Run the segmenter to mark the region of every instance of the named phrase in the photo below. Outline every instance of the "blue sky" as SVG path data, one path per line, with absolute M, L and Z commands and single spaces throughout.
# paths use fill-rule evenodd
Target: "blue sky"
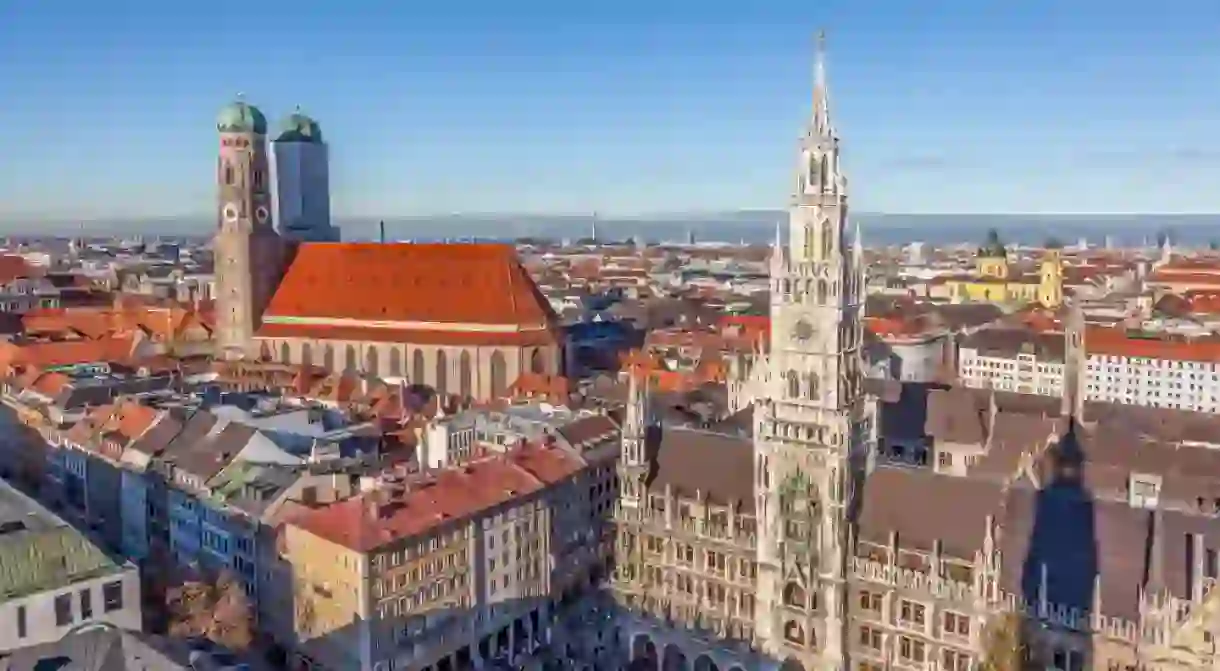
M 299 105 L 319 119 L 331 144 L 333 197 L 337 214 L 389 216 L 450 212 L 643 213 L 785 206 L 795 159 L 795 141 L 809 106 L 813 33 L 827 27 L 833 112 L 844 140 L 854 205 L 859 210 L 893 212 L 1220 212 L 1220 1 L 1170 0 L 1154 5 L 1126 0 L 1023 0 L 1019 2 L 859 0 L 618 0 L 611 2 L 464 0 L 337 0 L 169 2 L 162 0 L 5 0 L 0 3 L 0 219 L 185 215 L 211 212 L 216 110 L 240 91 L 274 119 Z

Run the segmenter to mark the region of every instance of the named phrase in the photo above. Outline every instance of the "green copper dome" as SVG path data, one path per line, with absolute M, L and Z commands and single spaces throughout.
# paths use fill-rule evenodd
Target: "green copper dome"
M 295 142 L 318 143 L 324 142 L 319 124 L 313 119 L 298 110 L 281 121 L 276 142 Z
M 265 135 L 267 131 L 267 124 L 265 116 L 258 108 L 243 101 L 239 100 L 228 105 L 221 110 L 217 119 L 217 127 L 219 132 L 230 133 L 252 133 Z

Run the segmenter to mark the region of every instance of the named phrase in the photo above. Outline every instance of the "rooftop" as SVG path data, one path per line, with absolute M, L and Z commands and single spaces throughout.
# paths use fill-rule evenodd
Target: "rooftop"
M 0 479 L 0 600 L 7 600 L 61 587 L 83 580 L 115 573 L 124 568 L 100 548 L 61 519 Z

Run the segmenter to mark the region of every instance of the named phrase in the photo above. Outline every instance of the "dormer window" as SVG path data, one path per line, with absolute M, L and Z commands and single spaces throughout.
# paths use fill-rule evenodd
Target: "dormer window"
M 1152 509 L 1157 508 L 1162 479 L 1158 475 L 1131 473 L 1129 480 L 1129 503 L 1133 508 Z

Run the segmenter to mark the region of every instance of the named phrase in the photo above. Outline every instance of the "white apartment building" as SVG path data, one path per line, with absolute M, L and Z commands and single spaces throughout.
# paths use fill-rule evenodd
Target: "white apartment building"
M 0 652 L 56 641 L 82 623 L 108 623 L 124 629 L 140 630 L 142 623 L 139 571 L 132 563 L 116 560 L 61 519 L 0 479 Z
M 1136 335 L 1116 329 L 1089 328 L 1084 339 L 1087 354 L 1085 387 L 1088 400 L 1215 413 L 1220 412 L 1220 341 L 1166 336 Z M 960 345 L 958 359 L 958 376 L 966 386 L 1041 395 L 1062 396 L 1065 369 L 1062 334 L 1041 334 L 1012 330 L 985 330 L 966 338 Z
M 1045 334 L 1013 329 L 986 329 L 966 336 L 959 345 L 958 358 L 958 377 L 967 386 L 977 388 L 990 388 L 998 391 L 1057 396 L 1062 396 L 1064 373 L 1064 339 L 1062 334 Z

